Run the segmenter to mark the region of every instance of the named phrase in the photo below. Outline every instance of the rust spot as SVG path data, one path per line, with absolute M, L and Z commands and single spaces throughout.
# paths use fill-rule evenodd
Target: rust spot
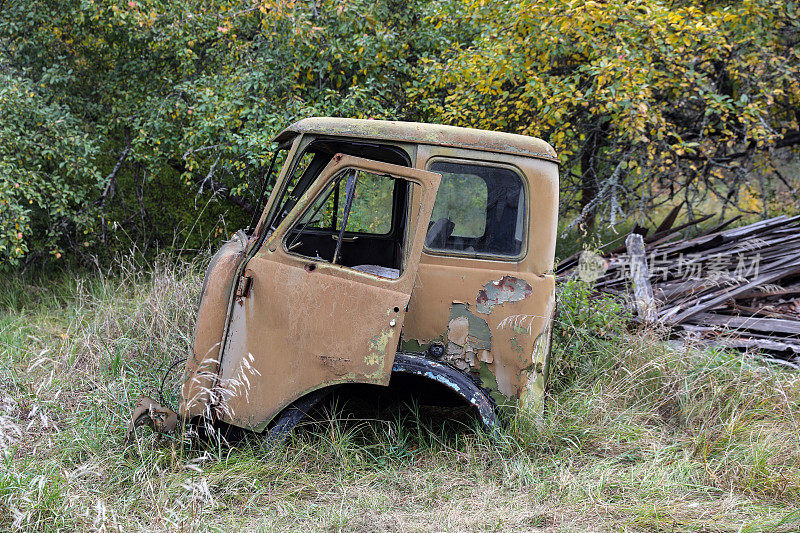
M 330 369 L 335 375 L 343 375 L 347 372 L 350 359 L 345 357 L 335 356 L 321 355 L 320 359 L 323 365 Z
M 522 300 L 528 297 L 532 294 L 532 287 L 526 280 L 507 275 L 497 280 L 489 282 L 478 293 L 476 300 L 476 311 L 485 314 L 489 314 L 495 306 L 507 302 L 513 302 Z
M 129 423 L 125 438 L 125 443 L 128 444 L 135 438 L 135 428 L 141 425 L 149 425 L 153 431 L 162 434 L 169 434 L 174 433 L 178 425 L 179 417 L 177 413 L 153 400 L 148 397 L 143 397 L 138 400 Z

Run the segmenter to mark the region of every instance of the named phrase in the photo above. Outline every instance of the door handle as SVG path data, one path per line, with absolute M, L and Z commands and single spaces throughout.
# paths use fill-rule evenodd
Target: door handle
M 359 237 L 357 236 L 351 236 L 349 237 L 342 237 L 342 242 L 353 242 L 357 241 Z M 331 236 L 334 241 L 338 241 L 339 239 L 338 235 L 333 234 L 335 235 L 331 235 Z

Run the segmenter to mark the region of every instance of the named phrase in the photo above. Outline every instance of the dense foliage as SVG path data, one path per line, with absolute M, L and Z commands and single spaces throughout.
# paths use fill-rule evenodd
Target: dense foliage
M 763 177 L 775 172 L 774 150 L 800 143 L 800 26 L 797 3 L 774 0 L 751 0 L 740 2 L 690 2 L 639 0 L 528 0 L 509 2 L 470 1 L 469 16 L 477 19 L 481 32 L 472 45 L 440 60 L 434 60 L 415 90 L 429 119 L 540 136 L 549 140 L 563 158 L 563 203 L 581 210 L 576 222 L 590 220 L 602 208 L 611 223 L 630 212 L 643 210 L 682 195 L 690 209 L 709 196 L 723 204 L 739 204 L 738 194 L 749 190 L 765 200 L 767 184 L 753 175 L 753 165 L 761 165 Z
M 768 0 L 733 2 L 622 1 L 580 2 L 554 0 L 443 2 L 427 0 L 206 1 L 4 0 L 0 12 L 0 267 L 41 263 L 66 256 L 84 260 L 135 244 L 146 252 L 156 246 L 194 249 L 245 224 L 257 206 L 256 193 L 277 131 L 299 117 L 324 115 L 424 120 L 539 135 L 551 141 L 563 156 L 565 181 L 563 211 L 577 210 L 587 222 L 604 213 L 611 221 L 630 215 L 641 217 L 664 199 L 680 192 L 695 204 L 699 195 L 711 195 L 751 211 L 766 211 L 774 182 L 791 191 L 791 176 L 770 180 L 779 169 L 770 157 L 800 142 L 797 3 Z

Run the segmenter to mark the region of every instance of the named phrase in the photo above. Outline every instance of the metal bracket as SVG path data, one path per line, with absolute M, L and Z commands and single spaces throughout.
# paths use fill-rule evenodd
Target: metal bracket
M 237 298 L 247 298 L 249 294 L 252 283 L 252 278 L 246 275 L 242 275 L 240 279 L 237 287 L 236 294 Z

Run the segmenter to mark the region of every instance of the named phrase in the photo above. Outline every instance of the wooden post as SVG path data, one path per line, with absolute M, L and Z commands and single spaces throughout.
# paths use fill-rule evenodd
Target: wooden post
M 625 240 L 630 263 L 630 272 L 633 295 L 639 318 L 646 322 L 655 322 L 657 319 L 657 313 L 656 304 L 653 291 L 649 281 L 649 277 L 643 237 L 639 234 L 629 234 Z

